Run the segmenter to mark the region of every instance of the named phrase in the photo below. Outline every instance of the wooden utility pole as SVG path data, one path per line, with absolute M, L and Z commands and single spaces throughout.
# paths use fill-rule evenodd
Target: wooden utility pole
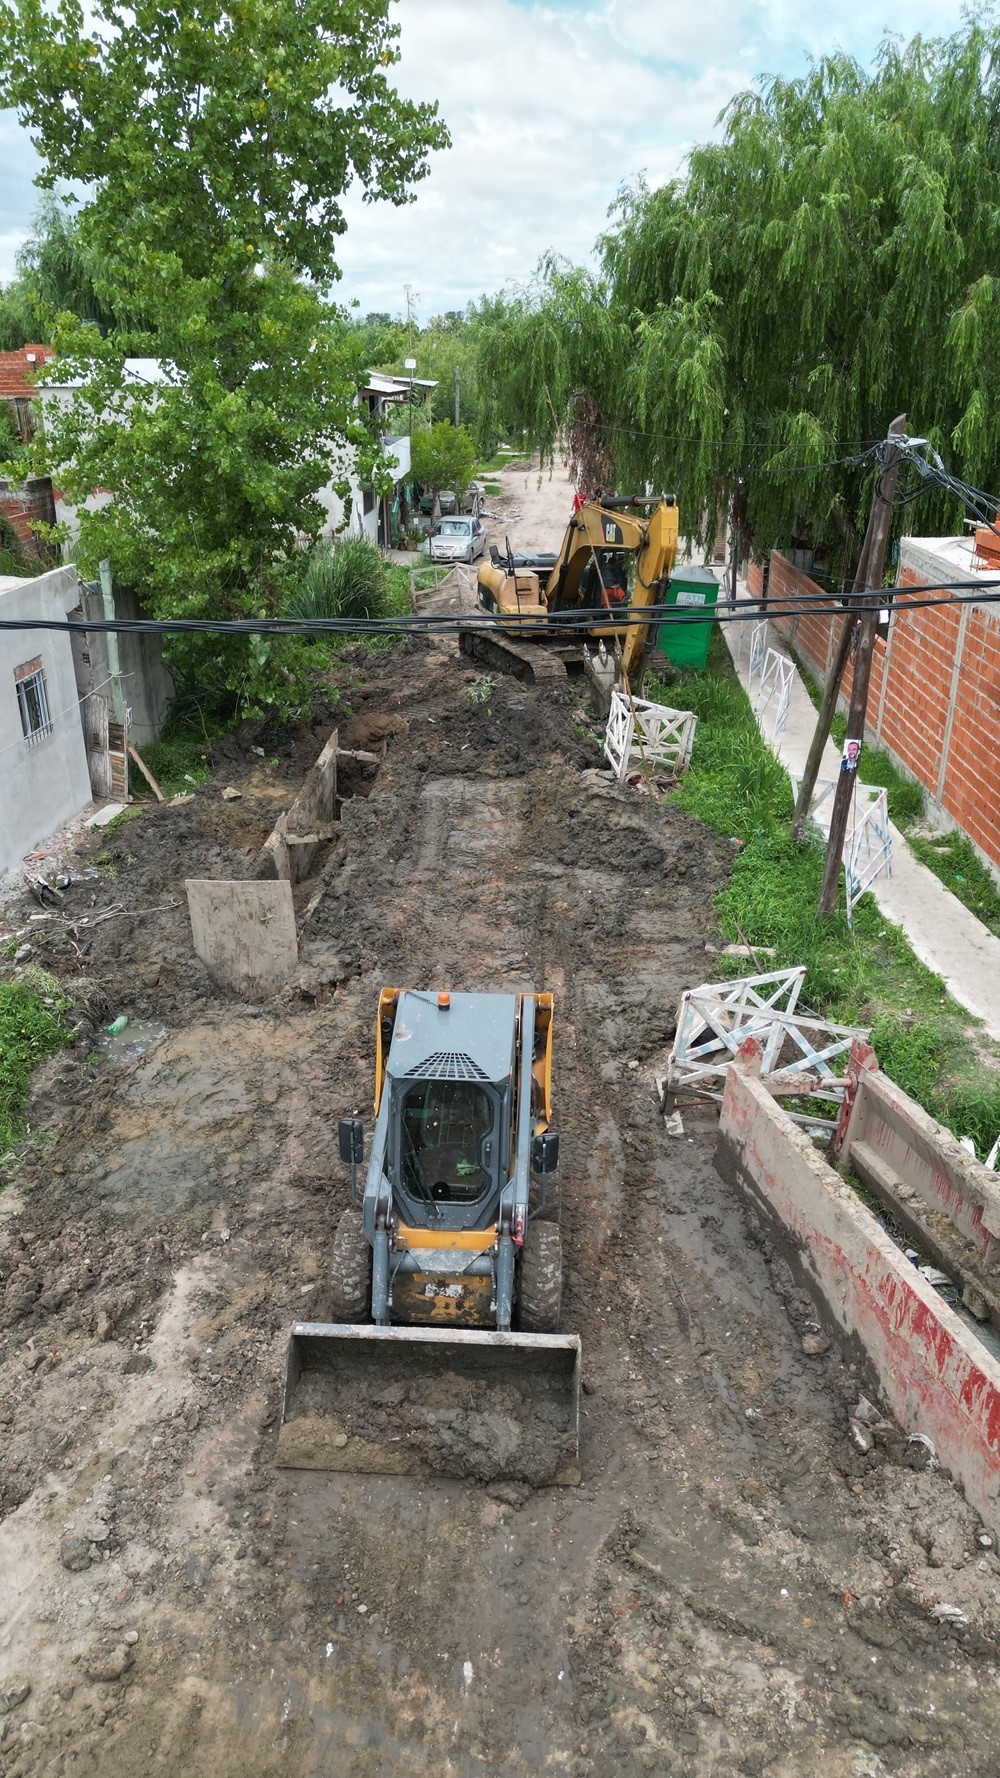
M 454 371 L 455 409 L 455 427 L 458 428 L 460 424 L 460 396 L 461 374 L 461 367 L 457 364 Z
M 868 697 L 886 550 L 899 463 L 899 447 L 894 442 L 889 444 L 873 507 L 866 579 L 875 596 L 865 598 L 857 619 L 858 639 L 855 655 L 845 751 L 837 781 L 819 907 L 820 913 L 830 913 L 836 905 L 844 844 L 857 775 L 857 765 L 864 739 Z M 891 424 L 890 439 L 904 433 L 906 418 L 904 414 Z M 848 757 L 851 741 L 857 742 L 857 752 Z
M 802 843 L 824 749 L 829 737 L 841 684 L 850 654 L 860 610 L 860 596 L 872 585 L 881 586 L 889 520 L 889 506 L 894 494 L 898 472 L 897 461 L 893 453 L 890 468 L 889 455 L 878 486 L 884 493 L 884 499 L 874 498 L 853 587 L 852 606 L 848 610 L 841 632 L 837 652 L 828 674 L 827 681 L 794 810 L 792 830 L 795 840 Z M 905 414 L 893 421 L 889 435 L 903 433 L 906 418 Z M 873 553 L 873 548 L 877 549 L 877 560 Z

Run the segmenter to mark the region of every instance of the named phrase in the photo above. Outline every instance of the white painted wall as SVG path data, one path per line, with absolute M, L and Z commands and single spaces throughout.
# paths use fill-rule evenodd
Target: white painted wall
M 0 873 L 12 868 L 91 801 L 91 788 L 69 632 L 0 629 Z M 63 620 L 80 598 L 76 569 L 70 565 L 33 578 L 0 577 L 0 616 L 4 621 L 32 616 Z M 24 739 L 15 687 L 15 668 L 39 656 L 44 667 L 51 732 L 30 744 Z

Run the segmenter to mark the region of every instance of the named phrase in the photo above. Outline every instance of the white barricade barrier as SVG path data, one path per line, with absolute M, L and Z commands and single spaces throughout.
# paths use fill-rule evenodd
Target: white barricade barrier
M 887 792 L 883 787 L 871 802 L 861 812 L 849 830 L 845 840 L 844 855 L 847 913 L 849 923 L 853 923 L 853 911 L 858 900 L 881 874 L 892 875 L 891 857 L 892 843 L 887 804 Z
M 630 697 L 616 689 L 612 694 L 604 746 L 605 755 L 621 781 L 629 770 L 644 767 L 672 772 L 684 771 L 690 762 L 697 722 L 695 713 L 674 710 L 648 700 Z

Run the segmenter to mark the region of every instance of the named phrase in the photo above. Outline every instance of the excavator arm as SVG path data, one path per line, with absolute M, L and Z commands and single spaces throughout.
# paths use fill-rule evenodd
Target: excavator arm
M 621 671 L 634 690 L 640 684 L 651 626 L 639 616 L 623 621 L 626 606 L 634 613 L 663 602 L 678 543 L 678 510 L 672 495 L 653 500 L 642 497 L 598 498 L 583 504 L 570 520 L 557 556 L 515 556 L 509 548 L 506 558 L 495 551 L 493 562 L 479 570 L 479 606 L 495 615 L 504 631 L 516 636 L 519 623 L 527 619 L 536 638 L 540 629 L 552 640 L 560 636 L 559 616 L 577 611 L 595 612 L 584 634 L 618 640 L 621 646 Z M 545 623 L 546 616 L 554 620 L 550 629 Z M 573 640 L 581 633 L 574 627 Z

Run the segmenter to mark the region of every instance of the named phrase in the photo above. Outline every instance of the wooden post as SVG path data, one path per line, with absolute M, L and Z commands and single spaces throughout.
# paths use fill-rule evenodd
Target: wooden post
M 837 780 L 819 908 L 820 913 L 830 913 L 836 905 L 843 851 L 852 799 L 857 777 L 857 766 L 864 737 L 873 652 L 878 622 L 878 607 L 899 462 L 898 446 L 890 442 L 873 507 L 871 544 L 867 566 L 867 580 L 877 597 L 865 600 L 857 619 L 858 633 L 846 740 L 858 742 L 858 756 L 851 762 L 844 758 Z M 903 414 L 890 427 L 890 438 L 904 433 L 906 418 Z
M 793 836 L 801 845 L 824 749 L 830 733 L 840 687 L 849 657 L 858 615 L 858 610 L 849 609 L 843 625 L 836 654 L 828 672 L 827 681 L 794 810 L 792 829 Z M 874 498 L 853 588 L 853 601 L 873 584 L 881 585 L 888 532 L 888 506 L 884 501 L 891 501 L 895 489 L 898 467 L 893 457 L 891 476 L 888 459 L 878 486 L 888 489 L 885 500 Z M 892 423 L 890 434 L 903 432 L 906 418 L 903 414 Z M 880 545 L 876 537 L 884 519 Z M 878 557 L 873 556 L 873 548 L 878 548 Z
M 805 837 L 805 826 L 826 743 L 829 737 L 840 687 L 849 657 L 858 613 L 852 609 L 847 612 L 841 631 L 836 654 L 830 668 L 793 814 L 792 836 L 801 844 Z M 874 518 L 874 507 L 870 517 L 852 592 L 855 597 L 867 587 L 867 571 Z

